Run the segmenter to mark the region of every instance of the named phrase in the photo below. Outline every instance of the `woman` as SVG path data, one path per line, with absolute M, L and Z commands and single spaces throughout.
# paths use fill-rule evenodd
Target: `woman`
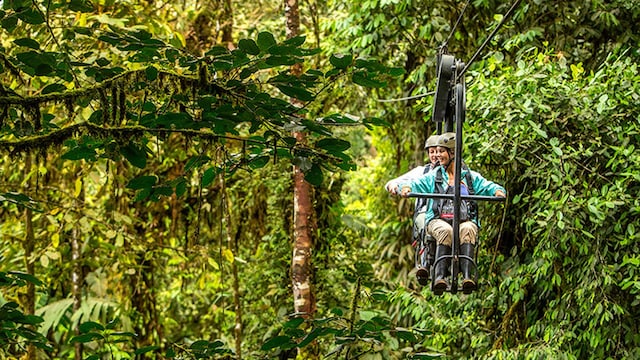
M 452 222 L 453 218 L 453 201 L 449 199 L 438 199 L 432 201 L 432 206 L 425 211 L 425 223 L 428 231 L 437 241 L 434 293 L 439 295 L 449 287 L 445 275 L 450 262 L 450 256 L 440 261 L 436 260 L 445 255 L 451 255 L 453 232 Z M 399 186 L 401 196 L 406 197 L 410 193 L 453 193 L 455 177 L 455 133 L 449 132 L 439 136 L 437 142 L 437 150 L 440 166 L 420 178 L 407 181 Z M 479 224 L 474 205 L 471 201 L 463 200 L 461 204 L 459 233 L 460 239 L 460 249 L 459 253 L 473 259 Z M 506 197 L 506 190 L 501 186 L 491 181 L 487 180 L 478 173 L 470 170 L 465 165 L 461 170 L 461 195 L 469 195 L 470 191 L 474 195 Z M 460 265 L 463 276 L 462 288 L 464 293 L 469 293 L 476 289 L 477 285 L 471 276 L 471 264 L 469 260 L 461 258 Z

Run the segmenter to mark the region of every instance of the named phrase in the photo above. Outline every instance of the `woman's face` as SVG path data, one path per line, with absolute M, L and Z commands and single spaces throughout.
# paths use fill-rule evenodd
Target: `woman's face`
M 450 158 L 451 158 L 447 148 L 445 147 L 438 146 L 437 149 L 437 153 L 438 161 L 439 159 L 441 165 L 445 166 L 445 167 L 449 165 Z
M 435 164 L 438 160 L 438 154 L 437 147 L 429 147 L 428 150 L 428 154 L 431 164 Z

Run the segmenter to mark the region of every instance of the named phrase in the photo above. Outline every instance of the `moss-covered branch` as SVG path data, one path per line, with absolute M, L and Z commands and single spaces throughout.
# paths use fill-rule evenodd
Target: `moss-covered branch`
M 167 86 L 167 80 L 171 80 L 175 83 L 180 84 L 183 90 L 196 88 L 201 89 L 206 89 L 213 93 L 223 93 L 232 94 L 232 92 L 214 83 L 202 83 L 206 77 L 196 77 L 178 74 L 166 71 L 159 71 L 156 78 L 153 81 L 148 79 L 144 69 L 126 71 L 109 79 L 86 88 L 29 96 L 0 96 L 0 105 L 18 105 L 27 106 L 40 105 L 48 103 L 62 103 L 84 97 L 94 97 L 113 88 L 113 86 L 121 82 L 129 82 L 133 79 L 146 82 L 158 82 L 163 86 Z
M 0 140 L 0 152 L 8 153 L 15 155 L 41 151 L 45 151 L 51 147 L 62 145 L 67 140 L 74 138 L 79 138 L 85 135 L 98 138 L 112 138 L 121 141 L 128 139 L 138 138 L 148 134 L 160 135 L 179 134 L 212 142 L 218 141 L 223 139 L 240 142 L 244 144 L 257 144 L 274 150 L 275 157 L 278 149 L 285 149 L 290 152 L 305 157 L 317 157 L 328 163 L 339 163 L 341 159 L 305 146 L 293 145 L 280 146 L 273 140 L 266 140 L 252 139 L 235 136 L 215 134 L 205 130 L 158 128 L 150 128 L 137 125 L 133 126 L 105 127 L 85 122 L 57 129 L 46 134 L 36 135 L 15 140 Z

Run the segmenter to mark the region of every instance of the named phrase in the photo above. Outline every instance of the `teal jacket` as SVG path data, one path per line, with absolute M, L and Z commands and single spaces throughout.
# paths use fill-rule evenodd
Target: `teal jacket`
M 436 193 L 436 172 L 441 172 L 442 176 L 443 184 L 448 184 L 448 174 L 443 166 L 439 166 L 439 167 L 419 178 L 408 181 L 399 185 L 399 190 L 406 186 L 410 186 L 413 193 Z M 506 195 L 506 190 L 501 186 L 493 182 L 486 179 L 481 175 L 474 171 L 462 169 L 461 172 L 461 180 L 466 186 L 466 172 L 471 171 L 472 187 L 476 195 L 485 196 L 494 196 L 498 190 L 502 190 Z M 433 205 L 432 207 L 433 200 L 429 199 L 425 214 L 425 226 L 434 218 Z M 480 226 L 477 220 L 476 225 Z

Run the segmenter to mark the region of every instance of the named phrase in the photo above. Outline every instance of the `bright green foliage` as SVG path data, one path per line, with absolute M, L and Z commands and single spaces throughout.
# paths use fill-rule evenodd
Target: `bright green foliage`
M 510 307 L 502 324 L 521 329 L 521 334 L 503 333 L 496 349 L 517 344 L 524 350 L 540 339 L 553 351 L 581 358 L 632 357 L 640 343 L 640 339 L 628 334 L 637 331 L 635 316 L 640 299 L 633 289 L 637 270 L 638 237 L 634 223 L 638 213 L 640 158 L 635 148 L 640 140 L 640 118 L 633 100 L 640 92 L 637 85 L 640 75 L 633 53 L 612 54 L 595 73 L 585 74 L 580 64 L 571 64 L 552 53 L 541 52 L 522 59 L 515 67 L 503 67 L 480 80 L 471 100 L 468 153 L 475 154 L 474 162 L 500 165 L 487 167 L 485 172 L 503 178 L 512 195 L 508 211 L 512 228 L 505 237 L 521 265 L 509 264 L 509 275 L 500 282 L 500 290 L 508 294 Z
M 478 260 L 481 288 L 475 295 L 434 297 L 427 289 L 418 294 L 412 288 L 412 250 L 408 245 L 410 221 L 399 222 L 386 214 L 370 211 L 369 216 L 379 216 L 370 232 L 380 258 L 379 275 L 398 281 L 390 293 L 391 306 L 387 309 L 403 324 L 433 332 L 414 345 L 414 351 L 426 350 L 457 358 L 474 357 L 495 359 L 584 358 L 635 358 L 640 348 L 640 340 L 637 336 L 639 248 L 636 220 L 639 211 L 640 167 L 637 146 L 640 141 L 640 114 L 634 100 L 640 96 L 637 55 L 630 51 L 614 53 L 594 73 L 585 73 L 580 64 L 571 64 L 552 51 L 533 51 L 515 64 L 496 61 L 492 70 L 470 73 L 475 82 L 469 88 L 467 122 L 464 131 L 464 158 L 472 168 L 507 187 L 509 200 L 504 213 L 501 205 L 484 204 L 480 209 L 483 222 Z M 381 192 L 385 180 L 376 178 L 389 170 L 384 168 L 361 171 L 359 189 L 365 193 Z M 369 195 L 359 207 L 350 210 L 376 209 L 389 200 Z M 381 137 L 373 141 L 384 154 L 386 144 Z M 399 200 L 398 207 L 408 216 L 411 209 Z
M 28 282 L 38 286 L 43 284 L 31 275 L 19 272 L 0 272 L 0 288 L 4 289 L 0 295 L 0 354 L 3 358 L 27 345 L 32 345 L 45 350 L 50 350 L 51 346 L 48 343 L 47 338 L 34 330 L 43 319 L 34 315 L 24 314 L 20 308 L 18 303 L 14 301 L 9 301 L 2 296 L 6 288 L 25 286 Z

